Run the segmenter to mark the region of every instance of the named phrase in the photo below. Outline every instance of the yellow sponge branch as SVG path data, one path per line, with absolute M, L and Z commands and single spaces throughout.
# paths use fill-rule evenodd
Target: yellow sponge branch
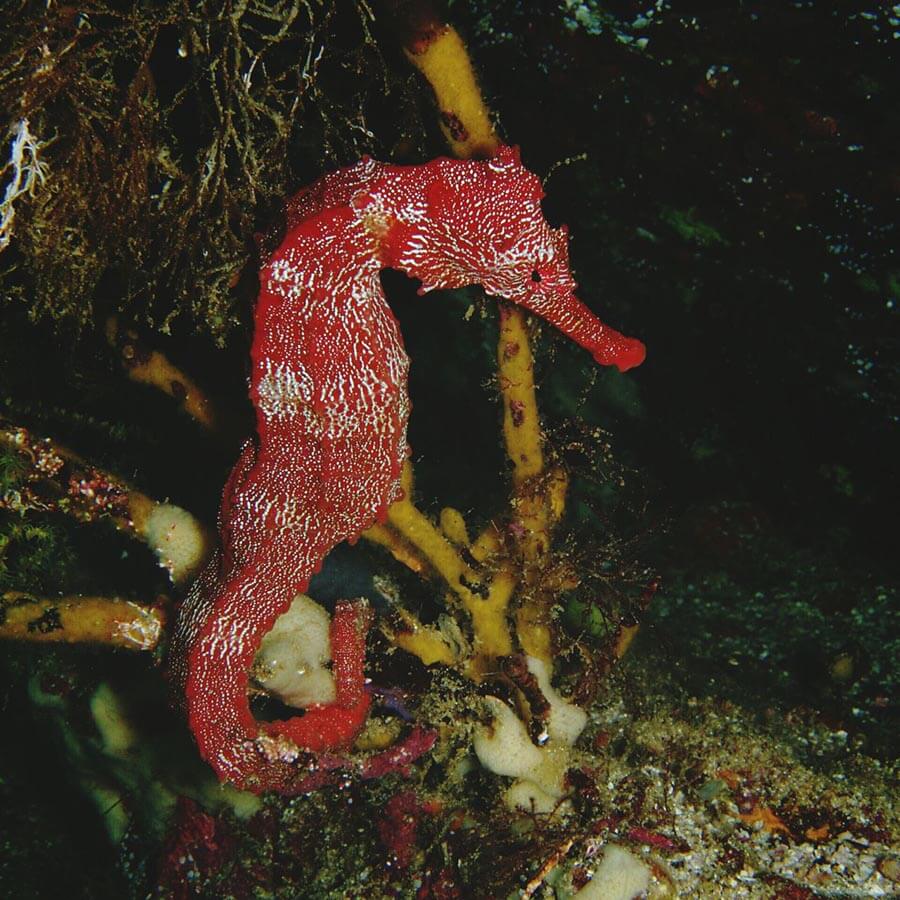
M 382 629 L 391 642 L 401 649 L 419 658 L 424 665 L 443 664 L 452 665 L 457 661 L 456 654 L 448 641 L 436 627 L 422 624 L 416 616 L 399 605 L 393 612 L 398 624 L 383 623 Z
M 490 664 L 498 657 L 507 656 L 514 650 L 508 617 L 508 609 L 518 581 L 517 573 L 508 562 L 504 562 L 494 574 L 486 599 L 474 598 L 472 602 L 466 603 L 466 607 L 471 617 L 474 639 L 475 655 L 468 661 L 467 674 L 477 681 L 494 666 Z
M 95 596 L 80 596 L 40 598 L 19 592 L 8 592 L 0 596 L 0 638 L 46 643 L 93 643 L 133 650 L 145 651 L 155 649 L 162 635 L 166 619 L 163 605 L 143 606 L 123 598 Z
M 403 538 L 415 547 L 447 582 L 454 593 L 467 603 L 474 598 L 473 591 L 484 591 L 480 577 L 462 558 L 457 550 L 427 516 L 417 509 L 408 497 L 396 502 L 389 508 L 388 521 L 391 527 Z
M 439 530 L 412 504 L 411 466 L 404 468 L 404 498 L 390 507 L 387 527 L 442 575 L 471 618 L 474 653 L 465 665 L 466 673 L 477 681 L 495 667 L 496 658 L 514 653 L 517 643 L 527 653 L 549 661 L 551 649 L 550 610 L 555 596 L 543 588 L 540 568 L 547 562 L 551 528 L 563 513 L 568 479 L 560 469 L 547 473 L 534 381 L 533 362 L 525 313 L 519 307 L 501 304 L 498 354 L 498 378 L 503 407 L 503 439 L 512 466 L 512 521 L 507 532 L 492 523 L 471 545 L 462 514 L 448 507 L 441 512 Z M 407 57 L 432 86 L 439 111 L 441 127 L 456 158 L 490 157 L 500 145 L 465 46 L 457 31 L 444 22 L 429 3 L 387 4 L 393 10 Z M 439 633 L 419 626 L 392 634 L 392 641 L 424 660 L 445 661 Z M 515 612 L 516 642 L 512 635 L 510 617 L 513 598 L 521 585 L 526 591 Z M 467 559 L 491 572 L 489 584 L 474 572 Z
M 425 40 L 408 43 L 405 49 L 408 59 L 425 77 L 433 89 L 438 106 L 440 126 L 455 157 L 462 159 L 489 157 L 495 152 L 498 142 L 487 108 L 482 98 L 471 62 L 463 40 L 452 26 L 444 25 Z
M 513 484 L 518 486 L 543 471 L 542 440 L 534 386 L 533 361 L 524 314 L 516 307 L 500 304 L 500 333 L 497 352 L 499 384 L 503 402 L 503 432 L 508 455 L 513 465 Z
M 441 510 L 439 520 L 441 529 L 446 537 L 453 543 L 460 546 L 468 548 L 469 542 L 467 527 L 462 513 L 455 509 L 450 507 L 446 507 Z
M 392 554 L 395 559 L 417 574 L 422 574 L 427 571 L 428 565 L 417 550 L 409 544 L 393 529 L 387 525 L 375 524 L 362 533 L 362 537 L 371 542 L 384 547 Z
M 117 349 L 128 377 L 135 382 L 153 387 L 174 399 L 183 411 L 204 428 L 215 429 L 218 423 L 213 405 L 204 391 L 180 368 L 176 366 L 160 351 L 143 346 L 135 332 L 122 327 L 117 317 L 113 316 L 106 321 L 106 336 L 110 345 Z

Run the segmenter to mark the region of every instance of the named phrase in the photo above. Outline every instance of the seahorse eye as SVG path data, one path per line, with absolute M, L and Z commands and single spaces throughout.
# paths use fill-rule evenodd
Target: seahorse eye
M 536 283 L 541 282 L 542 278 L 540 272 L 536 269 L 534 269 L 531 275 L 531 280 Z

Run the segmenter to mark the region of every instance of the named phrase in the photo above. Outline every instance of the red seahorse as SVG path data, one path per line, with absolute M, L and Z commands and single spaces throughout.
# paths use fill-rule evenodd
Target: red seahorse
M 369 704 L 362 677 L 367 611 L 362 604 L 339 603 L 331 624 L 337 699 L 286 721 L 262 723 L 254 719 L 247 698 L 249 670 L 261 640 L 337 543 L 354 538 L 384 515 L 400 492 L 399 473 L 407 453 L 407 358 L 397 325 L 381 289 L 379 272 L 389 266 L 422 281 L 419 293 L 480 283 L 489 294 L 512 301 L 543 317 L 591 352 L 598 362 L 625 370 L 643 362 L 644 346 L 603 325 L 574 295 L 565 228 L 552 230 L 541 214 L 541 181 L 521 165 L 517 148 L 504 147 L 489 161 L 437 160 L 404 168 L 367 159 L 323 177 L 287 203 L 287 236 L 262 269 L 252 352 L 251 397 L 257 412 L 257 440 L 247 444 L 226 485 L 220 513 L 221 549 L 190 591 L 180 612 L 173 644 L 174 671 L 184 688 L 189 722 L 201 752 L 222 779 L 253 790 L 291 789 L 299 753 L 347 747 L 364 723 Z

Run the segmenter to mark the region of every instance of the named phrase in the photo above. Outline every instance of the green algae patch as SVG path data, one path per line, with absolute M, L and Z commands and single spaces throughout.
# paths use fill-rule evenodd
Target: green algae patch
M 660 219 L 674 230 L 679 237 L 688 242 L 704 247 L 720 246 L 727 247 L 730 242 L 712 225 L 699 219 L 696 208 L 680 209 L 669 207 L 663 207 L 660 213 Z

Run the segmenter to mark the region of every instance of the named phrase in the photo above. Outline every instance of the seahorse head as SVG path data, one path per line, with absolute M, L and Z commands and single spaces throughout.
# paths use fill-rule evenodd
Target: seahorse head
M 421 168 L 416 183 L 397 193 L 402 199 L 391 210 L 394 222 L 382 246 L 386 265 L 396 266 L 422 282 L 420 294 L 436 288 L 457 288 L 480 283 L 488 294 L 517 303 L 543 317 L 591 351 L 599 363 L 616 365 L 623 371 L 644 361 L 644 348 L 641 342 L 626 338 L 599 322 L 575 296 L 576 285 L 570 270 L 567 227 L 551 228 L 540 207 L 544 194 L 540 179 L 521 164 L 518 148 L 502 146 L 493 158 L 479 162 L 438 159 Z
M 535 271 L 569 289 L 573 286 L 569 275 L 565 231 L 551 229 L 539 209 L 543 193 L 539 178 L 522 166 L 517 148 L 503 146 L 490 160 L 475 162 L 441 158 L 423 167 L 428 177 L 418 179 L 412 203 L 402 194 L 394 209 L 396 225 L 389 238 L 391 263 L 421 280 L 423 292 L 436 288 L 455 288 L 480 282 L 490 293 L 514 300 L 533 288 Z

